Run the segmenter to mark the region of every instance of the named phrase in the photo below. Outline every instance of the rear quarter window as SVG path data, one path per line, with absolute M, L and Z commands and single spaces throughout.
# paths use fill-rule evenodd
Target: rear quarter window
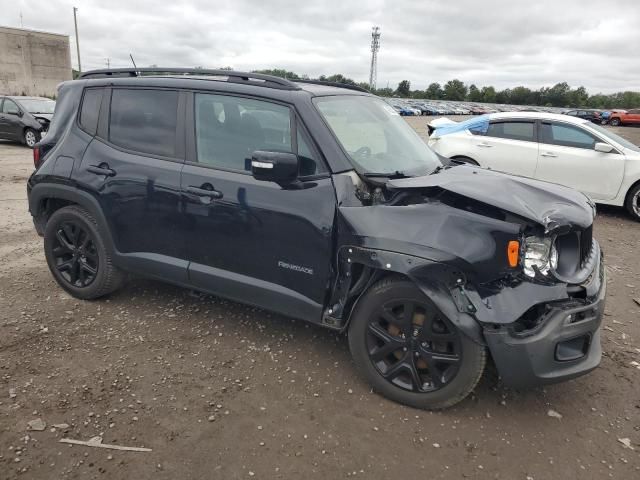
M 125 89 L 117 88 L 112 91 L 111 106 L 109 126 L 109 141 L 117 146 L 145 154 L 157 155 L 167 157 L 175 157 L 176 151 L 178 92 L 166 90 Z
M 82 101 L 82 105 L 80 111 L 80 115 L 79 122 L 80 126 L 83 130 L 91 135 L 95 135 L 96 134 L 100 110 L 104 88 L 90 88 L 85 90 Z

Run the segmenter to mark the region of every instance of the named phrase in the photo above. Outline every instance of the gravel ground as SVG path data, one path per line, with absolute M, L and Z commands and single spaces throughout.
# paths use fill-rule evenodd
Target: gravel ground
M 125 288 L 105 300 L 89 302 L 72 299 L 53 282 L 44 260 L 41 238 L 36 235 L 27 211 L 25 181 L 32 170 L 30 151 L 16 144 L 0 144 L 0 478 L 66 479 L 87 478 L 157 479 L 218 478 L 413 478 L 567 479 L 640 478 L 640 368 L 633 362 L 640 362 L 640 297 L 640 223 L 633 222 L 622 209 L 601 207 L 594 230 L 605 251 L 610 283 L 603 335 L 604 358 L 600 367 L 590 375 L 566 383 L 527 391 L 505 389 L 491 368 L 471 397 L 446 412 L 417 411 L 378 397 L 355 373 L 344 336 L 253 308 L 142 279 L 132 279 Z M 151 448 L 153 452 L 128 452 L 58 443 L 61 438 L 85 440 L 101 435 L 104 443 Z M 640 144 L 640 129 L 620 128 L 621 133 Z M 427 117 L 407 120 L 424 135 Z

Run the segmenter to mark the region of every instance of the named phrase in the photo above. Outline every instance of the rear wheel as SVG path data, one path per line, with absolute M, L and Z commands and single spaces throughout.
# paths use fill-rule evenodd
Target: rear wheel
M 482 375 L 486 361 L 485 347 L 477 344 L 459 331 L 409 279 L 391 277 L 382 280 L 369 289 L 358 303 L 349 328 L 349 342 L 351 353 L 358 368 L 376 391 L 393 400 L 416 408 L 433 409 L 447 408 L 464 399 L 474 388 Z
M 99 233 L 95 219 L 85 210 L 76 206 L 68 206 L 56 211 L 47 222 L 44 234 L 44 242 L 45 254 L 49 268 L 59 285 L 75 297 L 82 299 L 94 299 L 115 291 L 122 283 L 124 279 L 123 273 L 114 266 L 110 255 Z
M 635 220 L 640 221 L 640 184 L 633 186 L 627 195 L 625 205 L 630 214 L 634 217 Z
M 611 120 L 610 118 L 609 124 L 612 126 L 618 126 L 622 123 L 621 122 L 619 118 L 612 118 Z
M 27 128 L 24 132 L 23 136 L 23 140 L 24 144 L 30 148 L 33 148 L 38 141 L 39 141 L 40 135 L 34 130 L 30 128 Z

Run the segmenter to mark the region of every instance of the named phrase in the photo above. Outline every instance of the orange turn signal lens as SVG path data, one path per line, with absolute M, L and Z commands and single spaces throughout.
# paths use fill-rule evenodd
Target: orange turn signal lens
M 519 254 L 520 246 L 518 241 L 509 241 L 507 251 L 508 260 L 510 267 L 517 267 L 519 260 Z

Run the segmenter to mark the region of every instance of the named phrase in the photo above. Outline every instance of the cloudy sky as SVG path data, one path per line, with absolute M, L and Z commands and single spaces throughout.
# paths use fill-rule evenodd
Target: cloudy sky
M 491 85 L 501 88 L 523 85 L 534 88 L 565 81 L 574 87 L 584 85 L 591 93 L 630 90 L 640 91 L 640 0 L 463 0 L 447 1 L 415 0 L 177 0 L 166 2 L 159 0 L 50 0 L 46 1 L 0 0 L 0 25 L 19 27 L 21 12 L 23 27 L 71 35 L 72 61 L 76 66 L 72 5 L 77 5 L 83 70 L 105 67 L 108 57 L 112 67 L 130 66 L 128 55 L 132 53 L 138 65 L 230 67 L 240 70 L 278 67 L 313 76 L 342 73 L 358 81 L 368 81 L 371 25 L 380 25 L 382 32 L 377 85 L 395 87 L 401 79 L 410 79 L 413 88 L 425 88 L 429 83 L 458 78 L 468 84 Z

